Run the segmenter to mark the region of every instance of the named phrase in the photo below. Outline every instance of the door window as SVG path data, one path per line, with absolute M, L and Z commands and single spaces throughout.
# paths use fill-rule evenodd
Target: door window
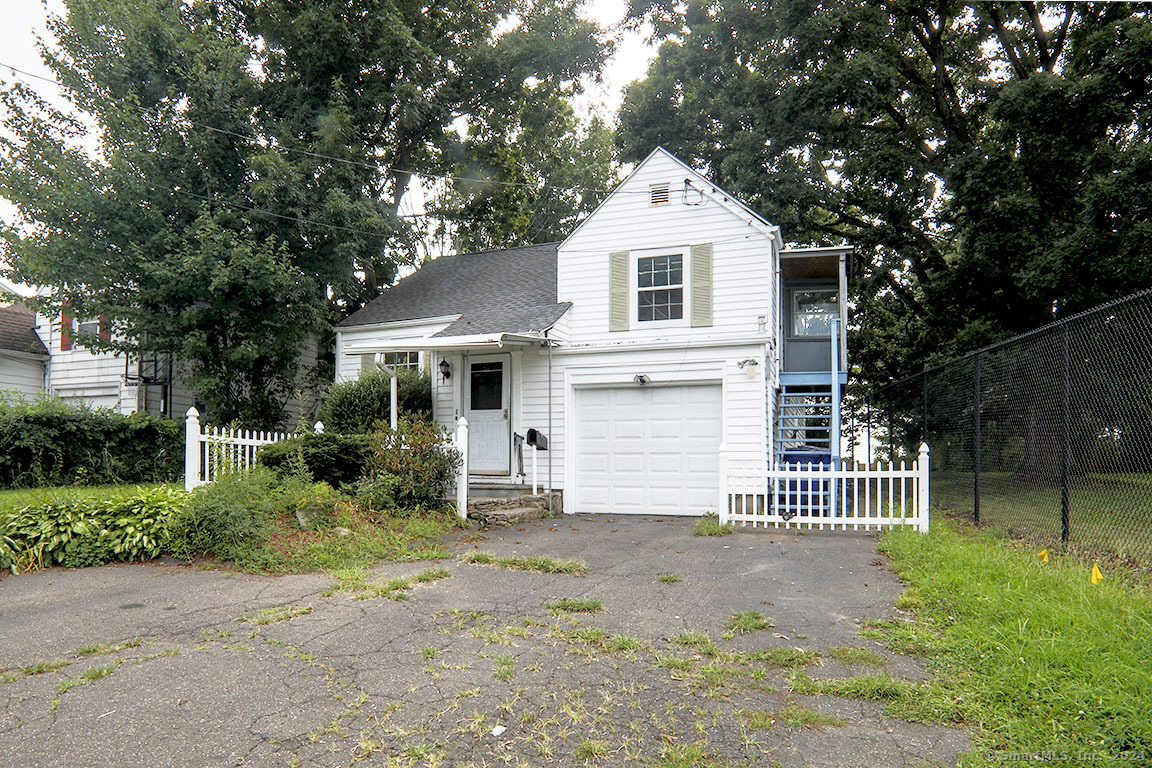
M 503 362 L 485 362 L 470 364 L 470 392 L 469 396 L 470 408 L 475 411 L 486 410 L 499 410 L 503 408 L 502 398 L 503 388 Z

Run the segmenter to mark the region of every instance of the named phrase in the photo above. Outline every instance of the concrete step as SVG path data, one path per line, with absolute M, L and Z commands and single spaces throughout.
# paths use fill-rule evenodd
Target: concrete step
M 532 506 L 530 507 L 507 507 L 485 508 L 478 509 L 470 507 L 468 513 L 468 518 L 477 520 L 484 527 L 515 526 L 525 521 L 543 518 L 546 514 L 546 510 L 541 506 Z

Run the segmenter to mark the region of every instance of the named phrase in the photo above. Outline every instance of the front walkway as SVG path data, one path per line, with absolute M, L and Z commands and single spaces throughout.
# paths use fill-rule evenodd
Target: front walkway
M 901 587 L 877 554 L 873 540 L 857 533 L 743 533 L 713 538 L 691 536 L 691 520 L 567 517 L 454 538 L 458 552 L 582 559 L 586 575 L 516 571 L 457 561 L 382 565 L 378 577 L 424 573 L 428 582 L 378 588 L 346 581 L 347 592 L 324 595 L 333 579 L 323 576 L 263 578 L 170 565 L 139 565 L 50 572 L 0 579 L 0 672 L 8 682 L 0 684 L 0 751 L 11 765 L 317 766 L 358 765 L 761 766 L 916 766 L 952 764 L 969 741 L 961 730 L 907 723 L 884 716 L 882 703 L 788 693 L 787 677 L 801 667 L 813 678 L 882 673 L 912 678 L 924 675 L 913 660 L 891 654 L 857 636 L 861 621 L 889 616 Z M 727 631 L 732 615 L 760 611 L 775 626 L 741 633 Z M 591 612 L 550 612 L 545 603 L 581 597 Z M 846 647 L 869 649 L 882 656 L 841 651 Z

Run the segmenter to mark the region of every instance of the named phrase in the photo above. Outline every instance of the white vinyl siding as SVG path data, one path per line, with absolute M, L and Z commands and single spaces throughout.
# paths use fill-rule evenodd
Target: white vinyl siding
M 749 339 L 757 337 L 768 338 L 771 328 L 760 331 L 758 317 L 772 314 L 775 244 L 762 223 L 724 203 L 719 195 L 703 195 L 703 205 L 684 205 L 679 195 L 673 195 L 668 205 L 650 206 L 648 193 L 651 183 L 680 182 L 691 172 L 670 157 L 657 153 L 641 166 L 558 249 L 558 300 L 574 302 L 568 314 L 568 333 L 574 344 L 616 344 L 663 339 L 688 342 L 716 337 Z M 606 278 L 606 268 L 617 253 L 663 249 L 686 250 L 705 244 L 712 245 L 712 325 L 660 324 L 657 328 L 630 321 L 627 332 L 609 330 L 618 328 L 612 280 Z
M 44 391 L 44 380 L 46 359 L 42 360 L 29 359 L 23 356 L 9 356 L 0 351 L 0 398 L 5 391 L 14 391 L 26 401 L 31 401 Z

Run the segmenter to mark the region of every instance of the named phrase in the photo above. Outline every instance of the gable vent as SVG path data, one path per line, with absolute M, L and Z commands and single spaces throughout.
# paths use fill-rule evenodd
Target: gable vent
M 669 183 L 650 184 L 650 205 L 654 206 L 668 204 L 670 199 L 669 187 Z

